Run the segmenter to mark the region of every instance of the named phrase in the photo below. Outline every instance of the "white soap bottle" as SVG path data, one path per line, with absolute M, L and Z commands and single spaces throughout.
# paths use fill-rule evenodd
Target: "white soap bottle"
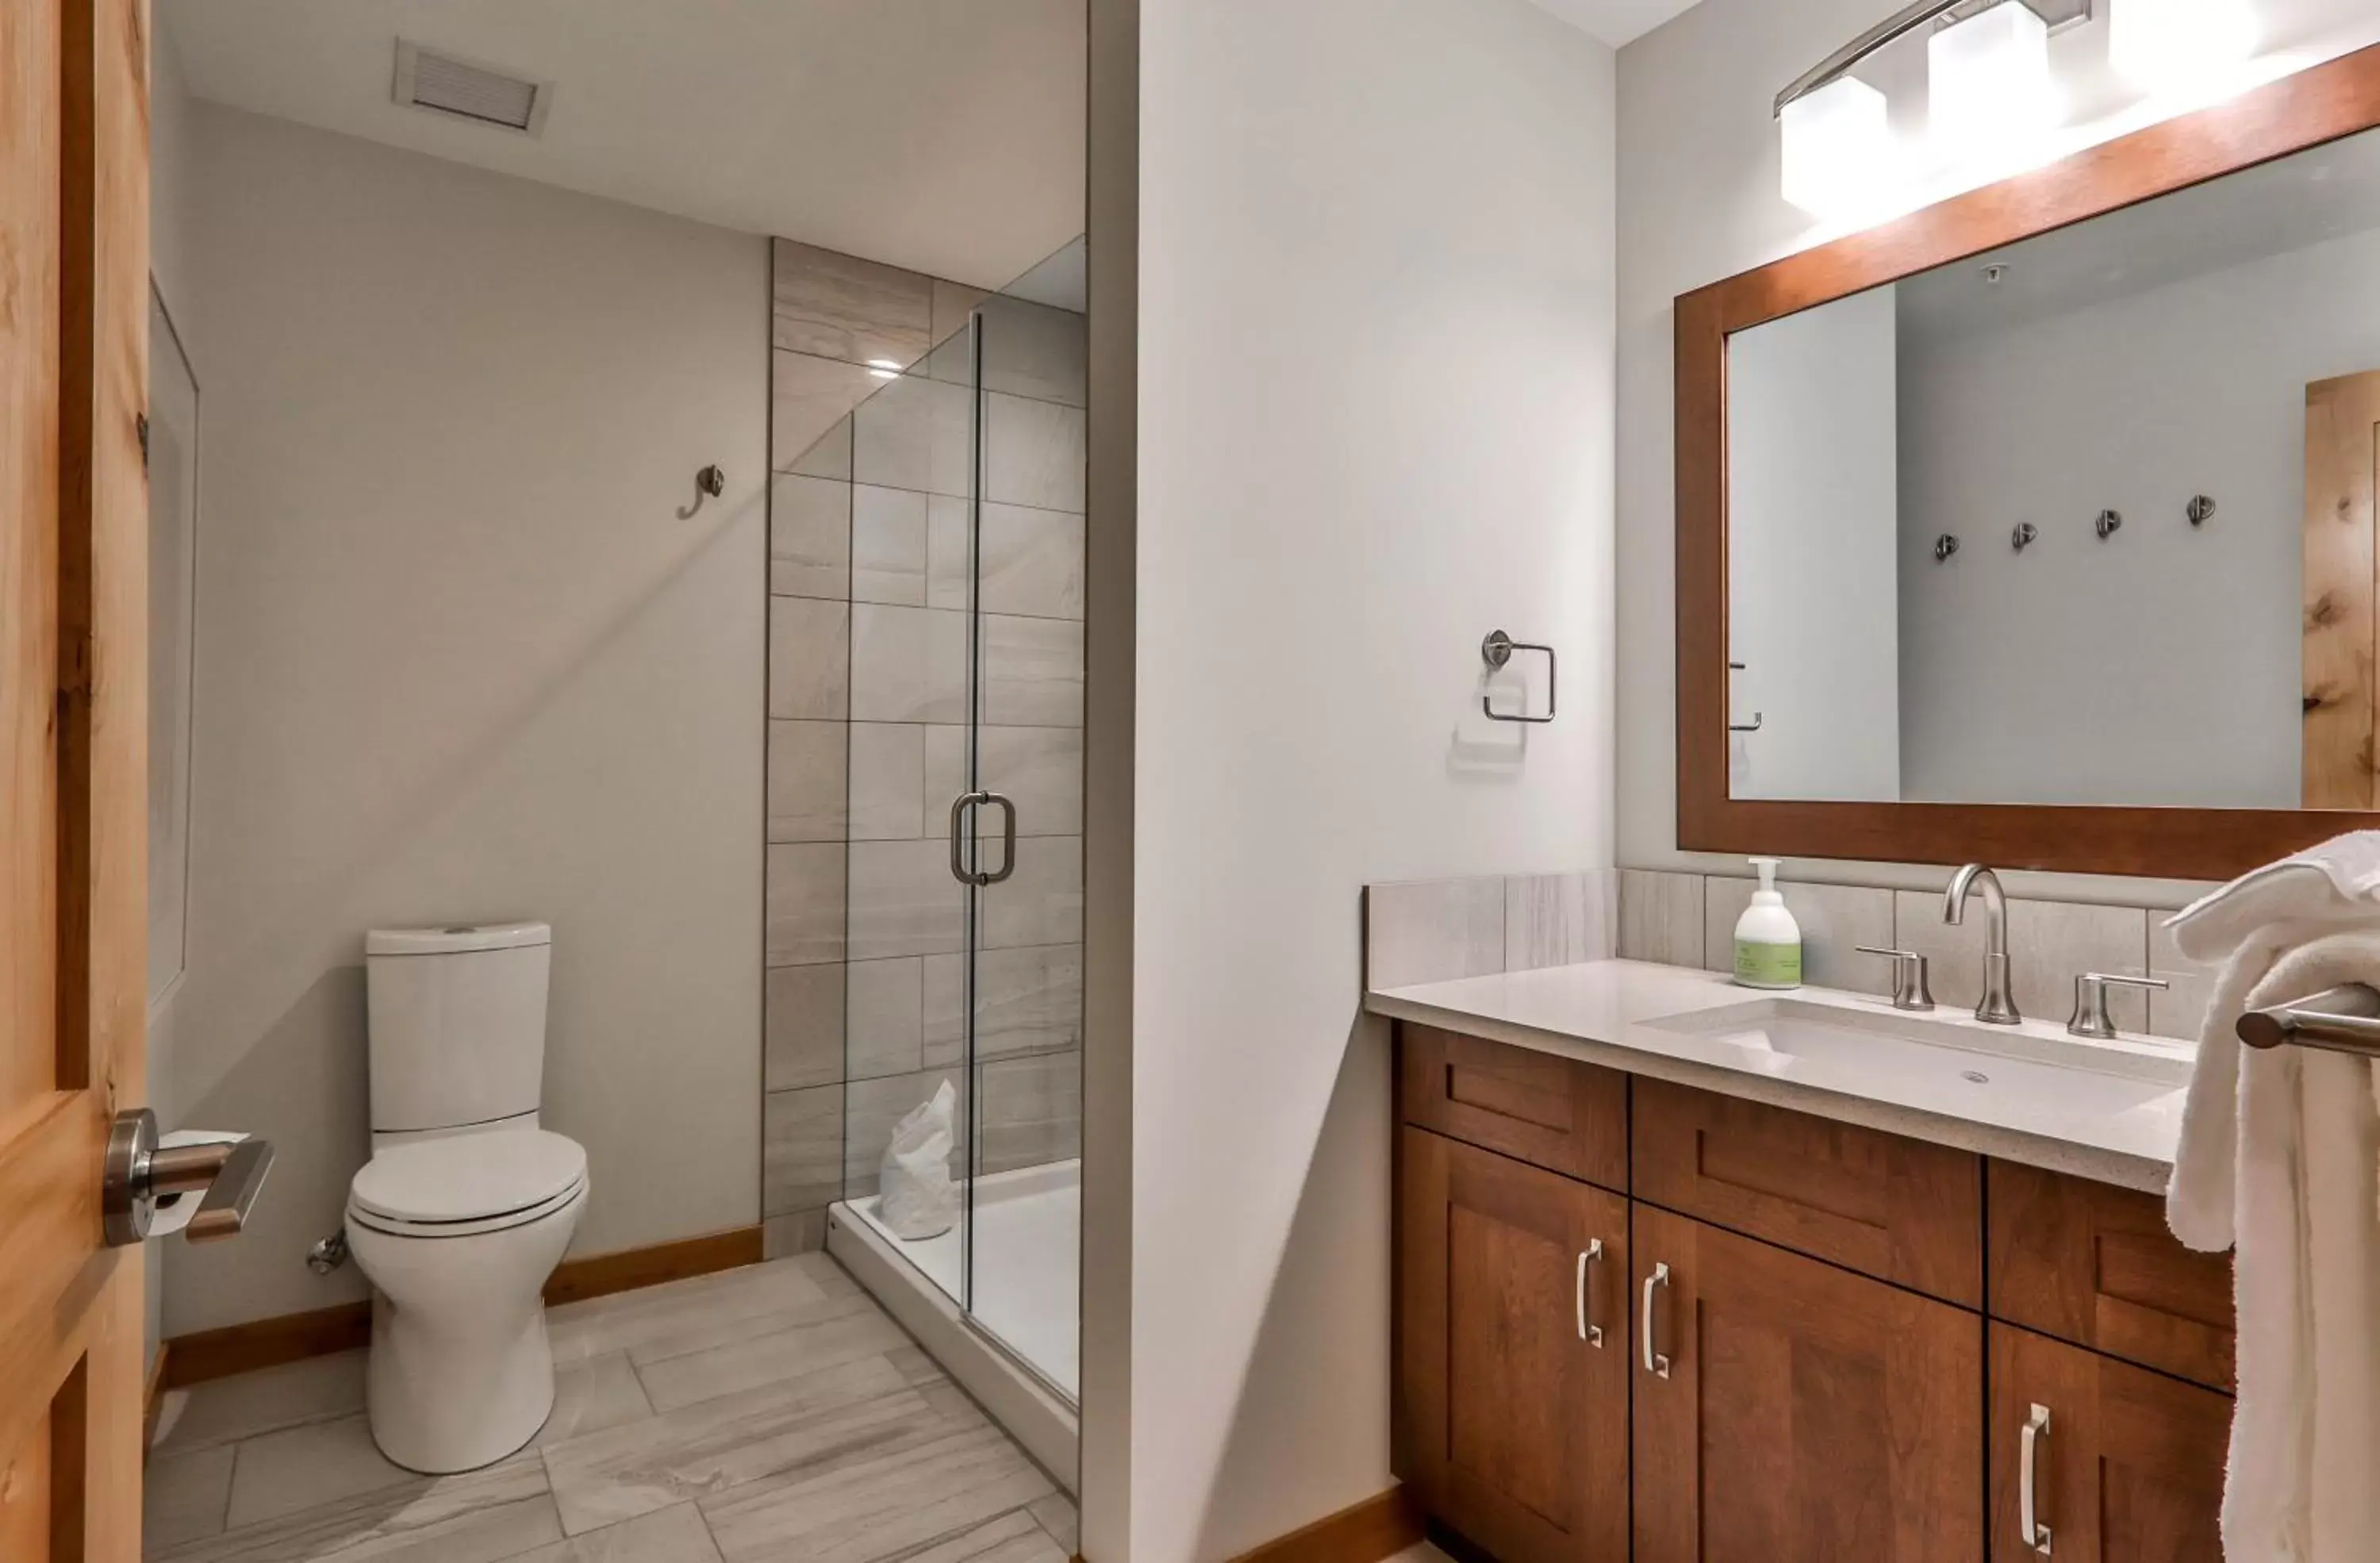
M 1775 879 L 1779 859 L 1755 856 L 1750 860 L 1759 875 L 1759 884 L 1734 930 L 1734 979 L 1739 985 L 1766 989 L 1791 989 L 1802 985 L 1802 937 L 1799 926 L 1776 887 Z

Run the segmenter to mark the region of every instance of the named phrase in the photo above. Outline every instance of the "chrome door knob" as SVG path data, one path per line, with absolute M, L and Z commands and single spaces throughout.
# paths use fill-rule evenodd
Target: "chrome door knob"
M 103 1178 L 103 1238 L 109 1246 L 128 1246 L 148 1238 L 159 1197 L 203 1193 L 202 1202 L 184 1231 L 191 1242 L 207 1242 L 237 1235 L 244 1227 L 273 1164 L 273 1151 L 269 1142 L 252 1137 L 236 1142 L 161 1148 L 154 1112 L 145 1108 L 119 1111 L 114 1121 L 105 1153 Z

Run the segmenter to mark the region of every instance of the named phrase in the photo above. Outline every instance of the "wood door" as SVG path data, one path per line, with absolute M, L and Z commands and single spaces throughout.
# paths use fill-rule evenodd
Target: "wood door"
M 1984 1437 L 1983 1322 L 1977 1315 L 1639 1203 L 1633 1209 L 1636 1294 L 1652 1329 L 1638 1344 L 1634 1393 L 1635 1563 L 1973 1563 L 1984 1557 L 1985 1531 L 1979 1458 Z M 1668 1357 L 1667 1378 L 1645 1368 L 1646 1350 Z M 1645 1303 L 1645 1285 L 1664 1264 L 1669 1273 Z
M 2228 1397 L 2015 1327 L 1992 1326 L 1991 1484 L 1993 1563 L 2038 1563 L 2046 1555 L 2060 1563 L 2222 1563 L 2219 1514 L 2233 1402 Z M 2038 1408 L 2046 1414 L 2034 1444 L 2035 1520 L 2048 1530 L 2049 1547 L 2028 1544 L 2020 1522 L 2024 1427 Z
M 146 382 L 148 31 L 144 0 L 0 0 L 0 1557 L 68 1563 L 131 1563 L 139 1555 L 143 1312 L 140 1252 L 102 1246 L 99 1202 L 103 1150 L 114 1111 L 144 1101 L 145 944 L 145 491 L 139 431 Z
M 2303 538 L 2303 648 L 2302 802 L 2307 808 L 2369 810 L 2376 805 L 2374 758 L 2375 687 L 2374 535 L 2375 459 L 2380 459 L 2380 370 L 2310 383 L 2306 393 L 2305 514 Z
M 1404 1447 L 1401 1473 L 1431 1513 L 1506 1563 L 1627 1563 L 1629 1545 L 1627 1206 L 1618 1195 L 1415 1127 L 1401 1128 L 1399 1421 Z

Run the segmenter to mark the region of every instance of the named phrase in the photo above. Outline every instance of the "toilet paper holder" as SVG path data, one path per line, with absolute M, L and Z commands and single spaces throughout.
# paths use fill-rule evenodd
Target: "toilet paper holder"
M 271 1169 L 274 1153 L 269 1141 L 249 1136 L 169 1146 L 161 1145 L 155 1115 L 147 1108 L 120 1110 L 113 1122 L 103 1166 L 103 1233 L 108 1246 L 128 1246 L 149 1237 L 161 1198 L 203 1193 L 203 1198 L 184 1230 L 190 1242 L 203 1242 L 235 1236 L 244 1229 Z

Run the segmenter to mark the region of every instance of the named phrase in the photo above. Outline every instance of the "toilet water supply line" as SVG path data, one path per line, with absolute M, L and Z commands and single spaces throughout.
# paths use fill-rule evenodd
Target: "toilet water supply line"
M 318 1276 L 326 1276 L 345 1265 L 349 1257 L 349 1247 L 343 1229 L 315 1242 L 308 1251 L 306 1261 L 309 1269 Z

